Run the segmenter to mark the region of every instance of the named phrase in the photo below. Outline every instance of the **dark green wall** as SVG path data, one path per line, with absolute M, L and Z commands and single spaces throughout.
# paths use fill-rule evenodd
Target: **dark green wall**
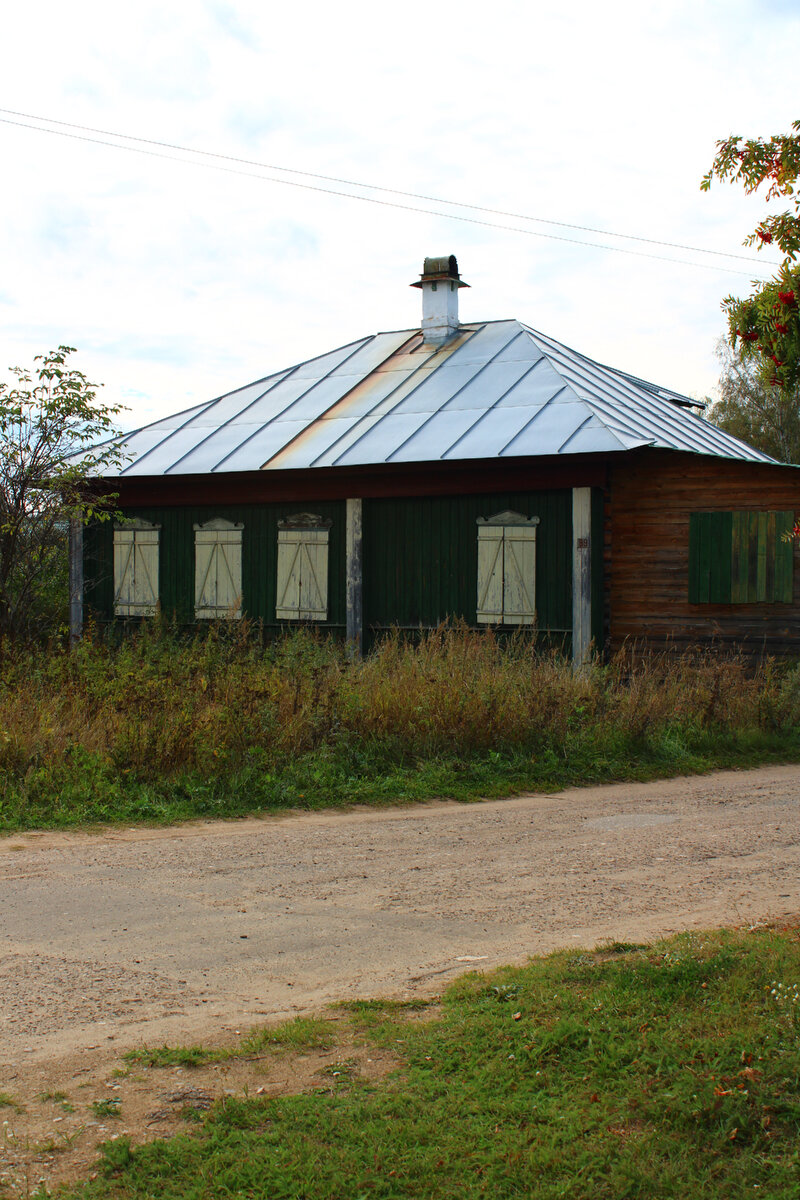
M 560 645 L 571 631 L 572 499 L 571 489 L 536 492 L 514 492 L 448 497 L 367 499 L 363 504 L 364 620 L 366 630 L 395 626 L 419 629 L 457 616 L 474 625 L 476 619 L 477 567 L 477 520 L 507 509 L 538 517 L 536 594 L 539 629 L 553 634 Z M 300 511 L 310 511 L 332 519 L 329 555 L 329 616 L 328 627 L 345 627 L 345 503 L 341 501 L 297 501 L 286 504 L 129 509 L 128 515 L 160 524 L 160 589 L 162 612 L 184 624 L 193 622 L 194 578 L 194 525 L 216 517 L 243 523 L 243 585 L 245 613 L 274 627 L 278 520 Z M 87 607 L 103 621 L 112 618 L 113 531 L 109 523 L 86 530 Z M 593 556 L 598 600 L 601 596 L 602 496 L 598 491 L 593 516 L 593 541 L 601 552 Z
M 366 628 L 396 625 L 409 627 L 432 626 L 455 615 L 475 624 L 477 599 L 477 520 L 507 509 L 538 517 L 536 564 L 536 596 L 539 628 L 557 632 L 571 631 L 571 490 L 543 492 L 513 492 L 474 496 L 368 500 L 364 505 L 364 608 Z
M 278 521 L 298 512 L 309 511 L 332 520 L 329 542 L 329 621 L 314 624 L 330 627 L 345 626 L 345 504 L 341 501 L 316 501 L 305 503 L 130 509 L 125 514 L 161 525 L 159 573 L 159 587 L 162 612 L 169 618 L 175 616 L 180 623 L 194 623 L 194 526 L 219 517 L 245 526 L 242 532 L 242 571 L 243 607 L 248 616 L 276 627 L 275 608 L 276 604 Z M 109 522 L 86 531 L 86 604 L 100 620 L 109 620 L 113 614 L 113 530 Z

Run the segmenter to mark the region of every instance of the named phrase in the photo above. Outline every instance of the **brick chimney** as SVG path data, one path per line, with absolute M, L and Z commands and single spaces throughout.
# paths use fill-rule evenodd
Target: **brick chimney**
M 458 289 L 470 286 L 460 279 L 456 256 L 425 257 L 423 272 L 419 281 L 410 285 L 421 289 L 423 294 L 423 313 L 421 326 L 424 344 L 439 347 L 455 335 L 459 330 L 458 307 Z

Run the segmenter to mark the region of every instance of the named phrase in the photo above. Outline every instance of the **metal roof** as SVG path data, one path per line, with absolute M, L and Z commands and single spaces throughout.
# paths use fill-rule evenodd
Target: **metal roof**
M 424 345 L 419 329 L 371 335 L 133 432 L 121 440 L 130 460 L 119 473 L 126 477 L 366 465 L 620 451 L 649 446 L 759 462 L 775 461 L 692 413 L 690 399 L 594 361 L 515 320 L 465 324 L 455 338 L 439 348 Z

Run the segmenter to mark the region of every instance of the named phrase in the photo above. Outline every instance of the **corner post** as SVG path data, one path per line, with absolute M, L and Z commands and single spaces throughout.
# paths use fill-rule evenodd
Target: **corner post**
M 82 520 L 72 517 L 69 524 L 69 587 L 70 599 L 69 622 L 69 637 L 70 647 L 74 647 L 82 636 L 84 615 L 83 608 L 84 582 L 84 526 Z
M 591 487 L 572 488 L 572 516 L 573 538 L 572 577 L 572 653 L 573 665 L 576 670 L 582 669 L 588 661 L 592 638 L 592 607 L 591 603 L 592 587 L 591 556 Z
M 362 507 L 363 503 L 361 498 L 347 498 L 346 503 L 346 635 L 349 651 L 353 657 L 360 657 L 363 650 L 363 602 Z

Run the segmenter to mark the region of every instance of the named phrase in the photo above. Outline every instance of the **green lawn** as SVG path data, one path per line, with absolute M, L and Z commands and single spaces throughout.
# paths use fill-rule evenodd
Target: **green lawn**
M 397 1055 L 402 1066 L 381 1084 L 366 1084 L 341 1071 L 326 1092 L 278 1099 L 225 1097 L 190 1134 L 136 1148 L 123 1139 L 107 1143 L 99 1177 L 68 1194 L 72 1196 L 183 1200 L 244 1197 L 262 1200 L 471 1200 L 479 1197 L 587 1200 L 728 1199 L 750 1195 L 783 1200 L 800 1196 L 800 940 L 796 929 L 683 935 L 646 948 L 615 944 L 599 951 L 561 953 L 488 976 L 468 975 L 447 990 L 440 1019 L 420 1020 L 404 1006 L 374 1001 L 344 1006 L 358 1038 Z M 164 1064 L 181 1052 L 160 1049 Z M 323 1036 L 318 1022 L 309 1035 Z

